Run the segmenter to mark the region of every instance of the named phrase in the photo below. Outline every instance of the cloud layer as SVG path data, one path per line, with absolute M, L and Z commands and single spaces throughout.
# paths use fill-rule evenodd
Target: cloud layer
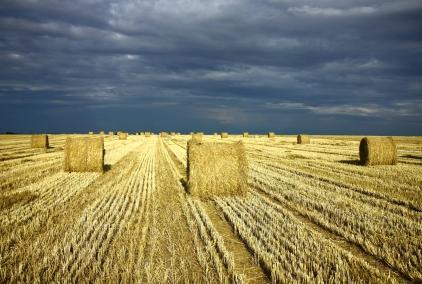
M 199 129 L 209 131 L 227 130 L 274 131 L 285 132 L 384 134 L 422 134 L 422 5 L 421 1 L 365 0 L 296 0 L 223 0 L 210 1 L 192 0 L 170 0 L 122 1 L 4 0 L 0 8 L 0 131 L 81 131 L 107 129 L 152 130 L 173 129 L 184 131 Z

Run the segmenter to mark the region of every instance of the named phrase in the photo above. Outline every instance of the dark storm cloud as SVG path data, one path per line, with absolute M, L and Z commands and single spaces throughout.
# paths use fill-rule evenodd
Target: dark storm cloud
M 418 1 L 357 0 L 283 1 L 222 0 L 214 1 L 185 0 L 137 1 L 56 1 L 16 0 L 3 2 L 0 6 L 0 71 L 1 131 L 12 129 L 24 131 L 60 131 L 115 127 L 137 129 L 144 127 L 217 130 L 223 128 L 235 131 L 248 127 L 258 131 L 272 130 L 320 132 L 346 132 L 409 133 L 422 134 L 422 3 Z M 19 118 L 18 111 L 23 110 L 36 119 L 26 122 Z

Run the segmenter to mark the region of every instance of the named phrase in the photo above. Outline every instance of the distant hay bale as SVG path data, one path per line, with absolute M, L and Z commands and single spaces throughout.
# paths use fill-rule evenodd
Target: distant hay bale
M 267 136 L 269 137 L 267 138 L 275 138 L 275 133 L 273 132 L 268 132 Z
M 92 135 L 95 133 L 93 131 L 88 131 L 90 132 L 87 134 Z
M 175 136 L 176 134 L 176 132 L 170 132 L 170 133 L 171 136 Z
M 145 132 L 145 137 L 150 137 L 151 135 L 151 133 L 149 132 Z
M 87 138 L 89 137 L 67 137 L 65 145 L 65 150 L 64 171 L 69 172 L 103 172 L 104 166 L 104 137 Z
M 191 140 L 189 140 L 195 143 L 202 143 L 202 141 L 203 135 L 198 133 L 196 134 L 192 134 L 191 136 Z
M 248 132 L 244 132 L 243 135 L 244 138 L 248 138 L 249 137 L 249 133 Z
M 392 137 L 384 137 L 380 138 L 376 137 L 365 137 L 360 141 L 359 151 L 360 161 L 362 165 L 395 165 L 397 162 L 397 149 Z
M 108 134 L 110 135 L 114 135 L 116 134 L 112 131 L 109 131 Z
M 160 137 L 161 137 L 165 138 L 169 136 L 170 135 L 166 132 L 160 132 Z
M 100 131 L 99 133 L 100 135 L 104 135 L 106 133 L 104 131 Z
M 300 144 L 310 144 L 310 137 L 307 135 L 298 135 L 297 138 L 297 143 Z
M 220 136 L 222 137 L 220 138 L 228 138 L 229 136 L 227 132 L 221 132 Z
M 32 135 L 31 138 L 31 148 L 48 148 L 49 146 L 49 142 L 48 135 L 42 134 L 38 135 Z
M 127 140 L 128 134 L 129 133 L 121 132 L 118 134 L 119 140 Z
M 245 196 L 248 190 L 247 177 L 248 166 L 244 146 L 242 142 L 230 143 L 214 143 L 210 142 L 197 144 L 190 141 L 187 148 L 188 166 L 188 191 L 194 196 L 205 198 L 210 198 L 214 196 L 228 196 L 232 195 Z

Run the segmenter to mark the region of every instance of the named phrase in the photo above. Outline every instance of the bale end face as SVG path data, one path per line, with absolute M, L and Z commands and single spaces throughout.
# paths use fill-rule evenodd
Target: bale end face
M 81 137 L 73 138 L 69 137 L 66 139 L 65 150 L 64 171 L 69 172 L 103 172 L 104 168 L 104 137 L 87 138 L 89 137 Z
M 267 136 L 269 137 L 267 138 L 275 138 L 275 133 L 273 132 L 268 132 Z
M 128 133 L 121 132 L 118 134 L 119 140 L 127 140 Z
M 306 135 L 298 135 L 297 138 L 297 143 L 300 144 L 310 144 L 310 137 Z
M 227 132 L 222 132 L 221 134 L 221 138 L 228 138 L 229 136 Z
M 192 134 L 190 142 L 191 140 L 194 143 L 202 143 L 203 135 L 201 134 Z
M 249 137 L 249 133 L 248 132 L 244 132 L 243 135 L 244 138 L 248 138 Z
M 188 189 L 191 195 L 203 198 L 211 198 L 217 196 L 246 196 L 248 190 L 247 177 L 248 166 L 244 147 L 242 142 L 228 144 L 224 143 L 213 143 L 209 142 L 199 144 L 190 142 L 187 149 L 188 163 Z
M 42 134 L 40 135 L 32 135 L 31 138 L 31 148 L 48 148 L 49 146 L 49 142 L 48 135 Z
M 397 164 L 397 149 L 395 143 L 391 137 L 382 138 L 370 137 L 365 137 L 360 141 L 359 149 L 360 163 L 365 166 L 374 165 L 393 165 Z

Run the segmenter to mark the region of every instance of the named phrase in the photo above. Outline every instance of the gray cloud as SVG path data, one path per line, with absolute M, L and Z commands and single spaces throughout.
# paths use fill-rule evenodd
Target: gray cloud
M 0 123 L 0 130 L 37 131 L 37 124 L 53 131 L 101 126 L 105 129 L 113 120 L 118 120 L 121 128 L 138 129 L 136 122 L 110 117 L 105 118 L 97 112 L 108 110 L 116 116 L 128 110 L 135 112 L 139 110 L 139 120 L 154 121 L 153 127 L 165 129 L 169 119 L 174 127 L 215 129 L 222 127 L 237 130 L 251 125 L 258 131 L 264 131 L 270 124 L 285 129 L 278 121 L 295 121 L 302 129 L 308 120 L 314 122 L 308 131 L 320 132 L 327 130 L 325 118 L 337 117 L 344 132 L 357 132 L 353 125 L 363 120 L 376 131 L 383 133 L 422 133 L 421 95 L 422 69 L 422 5 L 420 1 L 365 0 L 275 1 L 232 0 L 228 1 L 171 0 L 149 1 L 44 1 L 4 0 L 0 6 L 0 64 L 7 67 L 0 69 L 0 118 L 8 123 Z M 24 109 L 38 119 L 14 124 L 15 112 Z M 52 116 L 56 119 L 70 119 L 63 127 L 50 122 Z M 84 117 L 104 122 L 87 123 L 83 123 Z M 66 113 L 70 108 L 79 108 L 77 113 Z M 297 111 L 303 112 L 301 118 L 294 116 Z M 381 123 L 396 118 L 396 123 Z M 165 112 L 165 119 L 157 118 Z

